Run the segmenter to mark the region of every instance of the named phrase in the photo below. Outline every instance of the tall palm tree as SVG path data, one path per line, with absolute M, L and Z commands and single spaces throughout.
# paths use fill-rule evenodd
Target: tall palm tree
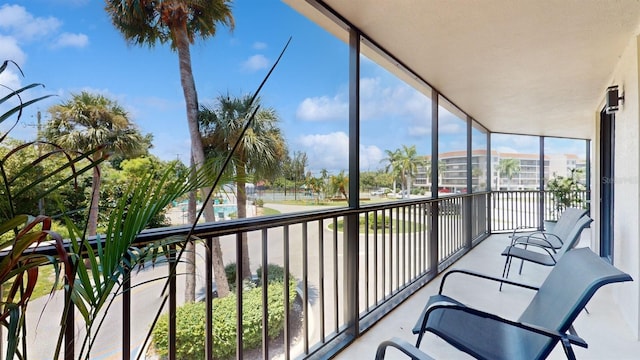
M 510 190 L 512 179 L 514 176 L 520 173 L 520 162 L 516 159 L 511 158 L 509 159 L 500 159 L 499 163 L 497 168 L 499 173 L 499 177 L 503 175 L 507 177 L 509 181 L 508 184 L 508 190 Z
M 405 180 L 407 193 L 410 194 L 411 192 L 411 187 L 412 177 L 417 171 L 418 166 L 420 166 L 423 162 L 422 158 L 417 155 L 416 145 L 409 146 L 403 145 L 401 149 L 398 149 L 399 157 L 397 160 L 401 169 L 402 178 L 404 182 Z M 402 192 L 402 197 L 404 198 L 406 192 Z
M 51 117 L 44 130 L 44 135 L 46 139 L 66 149 L 81 152 L 86 152 L 96 148 L 102 147 L 99 151 L 95 152 L 92 157 L 95 162 L 106 154 L 111 153 L 126 157 L 134 157 L 144 154 L 148 149 L 148 144 L 129 118 L 127 112 L 115 102 L 101 95 L 97 95 L 86 92 L 81 93 L 72 95 L 71 99 L 61 104 L 52 106 L 49 110 Z M 92 194 L 87 226 L 87 234 L 91 236 L 96 235 L 97 229 L 101 179 L 100 164 L 93 168 Z
M 234 24 L 231 9 L 231 0 L 168 0 L 164 1 L 148 0 L 131 1 L 127 0 L 106 0 L 106 9 L 114 25 L 123 35 L 127 41 L 133 44 L 153 46 L 157 43 L 170 43 L 172 49 L 178 53 L 181 82 L 186 105 L 186 110 L 192 149 L 195 165 L 198 170 L 204 163 L 205 157 L 197 121 L 198 113 L 198 105 L 197 94 L 191 65 L 190 46 L 198 36 L 203 39 L 215 36 L 218 24 L 226 25 L 233 30 Z M 213 221 L 213 211 L 207 205 L 205 215 L 208 221 Z
M 253 175 L 256 179 L 270 176 L 279 171 L 287 152 L 284 138 L 278 125 L 279 117 L 273 108 L 261 108 L 256 112 L 250 127 L 240 140 L 242 131 L 249 117 L 260 104 L 260 99 L 256 98 L 252 105 L 250 95 L 240 97 L 218 96 L 215 108 L 202 106 L 199 116 L 199 120 L 203 135 L 203 142 L 208 155 L 226 157 L 240 138 L 239 144 L 231 159 L 231 167 L 236 178 L 236 189 L 237 211 L 238 218 L 245 218 L 247 198 L 245 188 L 248 175 Z M 248 246 L 246 232 L 242 236 L 243 258 L 243 269 L 242 278 L 250 277 L 250 266 Z
M 163 44 L 168 43 L 178 54 L 180 77 L 184 96 L 191 143 L 191 151 L 196 170 L 200 169 L 206 161 L 198 124 L 198 99 L 191 65 L 190 46 L 199 37 L 203 39 L 215 36 L 218 24 L 225 25 L 232 29 L 235 25 L 231 9 L 231 0 L 167 0 L 163 1 L 151 0 L 106 0 L 106 10 L 115 26 L 130 44 L 153 46 L 157 43 Z M 219 296 L 226 296 L 229 291 L 223 264 L 221 247 L 217 236 L 213 241 L 213 267 Z M 211 199 L 208 204 L 204 204 L 204 214 L 206 221 L 215 221 Z M 211 189 L 205 188 L 201 190 L 205 199 Z
M 400 162 L 400 158 L 401 154 L 399 149 L 391 151 L 392 150 L 384 150 L 387 156 L 380 161 L 386 164 L 385 171 L 392 174 L 393 178 L 393 191 L 396 192 L 396 180 L 402 176 L 402 168 Z M 401 185 L 403 191 L 404 189 L 404 183 L 403 178 Z
M 412 176 L 416 173 L 418 166 L 423 164 L 422 158 L 417 155 L 416 145 L 409 146 L 402 145 L 402 147 L 393 151 L 389 150 L 385 150 L 387 157 L 381 160 L 387 164 L 385 171 L 389 172 L 391 169 L 391 172 L 394 176 L 394 191 L 395 189 L 395 179 L 399 177 L 401 182 L 402 198 L 404 198 L 406 193 L 410 193 L 411 183 Z

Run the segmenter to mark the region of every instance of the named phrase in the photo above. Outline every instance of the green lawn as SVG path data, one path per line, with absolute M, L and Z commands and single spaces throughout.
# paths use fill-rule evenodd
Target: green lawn
M 39 269 L 38 280 L 34 289 L 34 291 L 30 299 L 33 300 L 43 296 L 47 296 L 51 291 L 54 284 L 55 271 L 53 265 L 48 265 L 46 266 L 41 266 Z M 12 279 L 2 284 L 3 294 L 7 292 L 13 284 Z M 58 289 L 62 288 L 63 284 L 62 282 L 58 282 Z
M 262 215 L 268 216 L 269 215 L 276 215 L 281 213 L 280 211 L 270 208 L 266 207 L 263 207 L 263 211 Z
M 393 224 L 393 233 L 396 233 L 399 228 L 401 233 L 408 232 L 410 228 L 412 232 L 423 231 L 423 225 L 410 221 L 401 221 L 398 219 L 394 219 Z M 365 224 L 365 218 L 360 216 L 359 227 L 359 233 L 364 234 L 366 229 Z M 338 231 L 343 231 L 344 224 L 343 220 L 337 221 Z M 369 232 L 371 233 L 374 231 L 372 222 L 369 222 Z M 333 229 L 333 223 L 329 223 L 329 229 Z M 382 228 L 378 228 L 377 232 L 382 234 Z M 385 232 L 389 232 L 389 226 L 385 227 Z M 404 224 L 404 230 L 402 227 Z

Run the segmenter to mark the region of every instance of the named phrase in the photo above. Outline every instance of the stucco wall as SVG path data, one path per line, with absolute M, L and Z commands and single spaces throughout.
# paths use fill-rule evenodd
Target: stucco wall
M 640 73 L 640 35 L 631 39 L 613 73 L 610 85 L 618 84 L 623 92 L 625 98 L 624 103 L 615 116 L 615 145 L 614 172 L 615 176 L 614 199 L 614 265 L 633 276 L 635 282 L 616 285 L 614 290 L 615 296 L 624 317 L 636 337 L 640 339 L 640 202 L 640 103 L 638 78 Z M 599 147 L 596 147 L 596 160 L 595 164 L 599 164 Z M 593 241 L 599 241 L 598 233 L 594 233 Z M 592 184 L 599 185 L 599 177 Z M 594 211 L 598 212 L 598 207 L 594 206 Z

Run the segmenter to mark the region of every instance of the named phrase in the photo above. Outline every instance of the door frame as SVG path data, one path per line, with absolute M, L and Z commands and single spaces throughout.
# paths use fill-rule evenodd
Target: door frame
M 600 184 L 599 215 L 600 221 L 599 248 L 600 256 L 613 263 L 614 243 L 614 217 L 615 169 L 614 165 L 615 143 L 615 113 L 608 114 L 604 109 L 600 113 Z

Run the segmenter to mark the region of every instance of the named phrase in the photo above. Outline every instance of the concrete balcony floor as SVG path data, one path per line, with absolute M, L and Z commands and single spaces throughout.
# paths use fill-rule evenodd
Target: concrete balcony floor
M 591 300 L 587 306 L 589 313 L 582 312 L 573 324 L 577 332 L 590 346 L 586 349 L 573 346 L 578 359 L 638 359 L 640 352 L 640 343 L 624 320 L 616 305 L 612 294 L 616 288 L 625 284 L 612 284 L 601 288 Z M 342 352 L 336 358 L 340 360 L 347 359 L 373 359 L 379 343 L 392 337 L 401 337 L 414 345 L 417 337 L 410 332 L 430 295 L 437 294 L 441 279 L 441 275 L 394 310 Z M 527 305 L 533 295 L 532 291 L 511 286 L 506 286 L 499 293 L 497 283 L 461 275 L 449 277 L 443 292 L 470 306 L 515 320 Z M 475 248 L 451 267 L 469 269 L 497 276 L 501 276 L 505 258 L 500 255 L 509 242 L 509 235 L 493 235 Z M 472 358 L 451 346 L 431 333 L 427 333 L 419 349 L 438 359 L 467 359 Z M 517 266 L 520 262 L 515 260 L 510 279 L 535 285 L 541 284 L 551 268 L 525 262 L 522 275 L 517 275 Z M 408 359 L 402 353 L 390 348 L 387 352 L 386 359 Z M 579 247 L 589 247 L 591 228 L 583 232 Z M 557 345 L 549 359 L 567 359 L 561 347 Z

